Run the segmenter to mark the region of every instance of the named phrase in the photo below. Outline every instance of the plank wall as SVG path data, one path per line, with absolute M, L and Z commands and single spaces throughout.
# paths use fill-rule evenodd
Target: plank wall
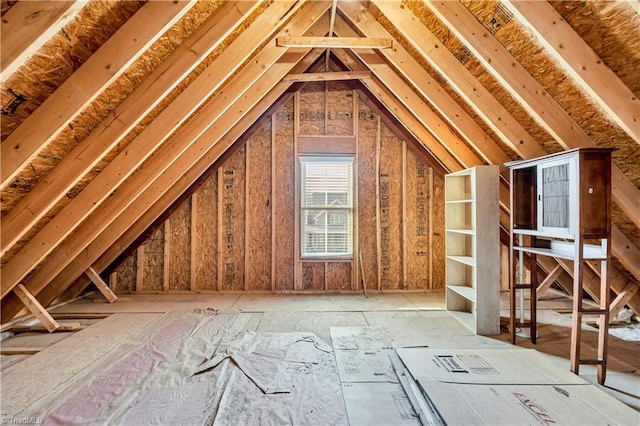
M 308 83 L 276 112 L 248 139 L 247 143 L 230 158 L 117 269 L 114 285 L 118 292 L 200 291 L 299 292 L 361 292 L 364 282 L 369 291 L 425 291 L 442 289 L 444 285 L 444 235 L 443 181 L 409 149 L 407 143 L 384 124 L 380 117 L 358 98 L 358 93 L 342 82 Z M 296 185 L 296 156 L 308 152 L 351 152 L 355 155 L 357 179 L 356 216 L 354 220 L 354 258 L 347 260 L 312 261 L 300 259 Z

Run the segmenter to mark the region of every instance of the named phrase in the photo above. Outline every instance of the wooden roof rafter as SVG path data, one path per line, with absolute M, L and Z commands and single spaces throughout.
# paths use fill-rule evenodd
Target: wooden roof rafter
M 239 26 L 258 6 L 259 2 L 247 1 L 235 2 L 229 1 L 224 4 L 168 57 L 157 67 L 104 119 L 47 175 L 47 179 L 32 188 L 18 204 L 0 219 L 3 231 L 0 247 L 0 256 L 5 254 L 21 238 L 69 191 L 132 130 L 197 66 Z
M 110 38 L 95 53 L 16 129 L 1 144 L 0 190 L 6 188 L 24 167 L 39 153 L 86 107 L 139 57 L 167 30 L 195 5 L 193 0 L 183 0 L 170 3 L 148 2 Z
M 532 31 L 536 38 L 578 84 L 627 134 L 640 144 L 640 100 L 620 79 L 558 13 L 548 2 L 515 1 L 507 0 L 504 4 L 516 17 Z

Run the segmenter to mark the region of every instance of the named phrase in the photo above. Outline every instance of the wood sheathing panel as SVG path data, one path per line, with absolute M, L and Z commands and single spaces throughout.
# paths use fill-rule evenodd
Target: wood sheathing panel
M 244 289 L 244 274 L 245 266 L 244 262 L 245 214 L 245 171 L 246 147 L 243 147 L 221 166 L 218 172 L 219 182 L 218 192 L 219 230 L 219 272 L 218 281 L 220 290 L 234 290 L 238 291 Z
M 402 218 L 402 142 L 385 124 L 381 122 L 380 135 L 380 171 L 379 180 L 380 194 L 378 202 L 380 203 L 380 227 L 378 231 L 380 235 L 381 281 L 381 289 L 400 289 L 404 288 L 402 267 L 403 263 L 402 254 Z
M 168 259 L 169 259 L 168 272 L 168 290 L 190 290 L 190 267 L 191 255 L 190 251 L 191 229 L 191 204 L 188 200 L 180 206 L 170 217 L 168 220 L 170 224 L 170 231 L 169 235 L 165 235 L 165 239 L 168 240 L 170 249 Z
M 81 10 L 78 16 L 49 41 L 3 84 L 0 93 L 2 105 L 6 105 L 13 97 L 7 89 L 11 89 L 29 98 L 11 115 L 1 115 L 2 141 L 63 83 L 79 67 L 140 8 L 143 2 L 125 1 L 121 2 L 91 2 Z M 117 79 L 110 85 L 90 104 L 38 155 L 23 169 L 9 186 L 1 192 L 1 211 L 3 215 L 12 208 L 39 182 L 133 91 L 138 84 L 208 17 L 220 5 L 222 1 L 209 1 L 198 3 L 164 34 Z M 204 70 L 206 64 L 213 60 L 238 33 L 237 30 L 167 96 L 88 173 L 51 208 L 2 258 L 3 265 L 28 242 L 106 167 L 198 75 Z
M 433 280 L 431 289 L 443 289 L 445 286 L 445 239 L 444 184 L 444 180 L 434 177 L 433 182 L 433 206 L 432 247 L 431 251 L 432 261 L 432 274 Z
M 378 117 L 359 99 L 358 106 L 359 111 L 358 122 L 358 149 L 359 153 L 358 164 L 358 210 L 359 232 L 359 248 L 361 255 L 365 281 L 368 289 L 377 289 L 377 252 L 377 242 L 376 235 L 377 231 L 376 214 L 376 138 Z
M 268 121 L 251 137 L 246 146 L 246 185 L 247 189 L 246 196 L 246 255 L 245 290 L 271 290 L 271 159 L 271 125 Z
M 299 131 L 301 135 L 321 135 L 325 134 L 325 84 L 322 82 L 312 82 L 304 85 L 300 92 L 300 109 L 299 113 L 300 119 L 300 127 Z
M 293 133 L 294 102 L 292 98 L 275 114 L 273 150 L 274 172 L 274 186 L 273 201 L 275 209 L 274 226 L 274 234 L 276 245 L 274 260 L 275 278 L 274 289 L 279 290 L 293 290 L 294 278 L 294 223 L 295 217 L 294 196 L 295 186 L 294 175 L 295 163 L 294 156 Z
M 429 182 L 428 169 L 411 151 L 407 151 L 405 180 L 406 208 L 406 214 L 404 218 L 407 227 L 405 245 L 406 243 L 406 276 L 411 278 L 407 280 L 407 288 L 412 289 L 429 288 L 429 258 L 430 254 L 429 239 Z
M 137 255 L 135 251 L 115 270 L 116 284 L 116 292 L 121 293 L 132 292 L 136 290 L 135 286 L 136 274 Z
M 165 238 L 167 238 L 164 226 L 157 228 L 151 237 L 147 240 L 143 246 L 143 272 L 142 283 L 138 282 L 136 288 L 145 291 L 163 291 L 165 263 L 164 265 L 164 258 Z M 136 263 L 139 267 L 139 258 Z
M 300 261 L 295 251 L 294 231 L 295 211 L 294 104 L 293 99 L 285 104 L 248 139 L 245 146 L 225 162 L 195 193 L 195 213 L 192 201 L 187 201 L 169 217 L 169 236 L 164 235 L 162 226 L 144 245 L 143 291 L 162 291 L 164 269 L 169 271 L 169 290 L 189 290 L 191 263 L 193 255 L 196 291 L 217 290 L 230 291 L 294 291 L 294 269 L 297 260 L 300 272 L 298 292 L 357 291 L 362 288 L 352 284 L 354 274 L 352 261 Z M 307 103 L 304 114 L 301 106 L 300 128 L 324 130 L 324 121 L 317 121 L 317 117 L 328 117 L 327 128 L 339 135 L 348 136 L 357 133 L 358 224 L 358 245 L 362 255 L 365 280 L 369 290 L 378 290 L 378 257 L 380 261 L 380 290 L 426 290 L 443 288 L 444 274 L 443 230 L 444 226 L 442 181 L 435 179 L 433 195 L 430 188 L 432 171 L 407 148 L 403 171 L 403 142 L 362 101 L 357 100 L 357 132 L 353 127 L 354 91 L 345 84 L 331 82 L 325 95 L 324 82 L 321 91 L 313 92 L 317 103 Z M 132 291 L 136 275 L 136 252 L 127 260 L 131 273 L 122 264 L 117 272 L 118 291 Z M 380 212 L 380 228 L 376 217 L 378 208 Z M 379 206 L 376 196 L 377 186 L 380 192 Z M 195 248 L 190 247 L 190 238 L 194 238 Z M 157 248 L 161 253 L 152 253 L 151 247 Z M 406 214 L 403 218 L 403 194 Z M 168 255 L 161 251 L 168 247 Z
M 215 290 L 217 286 L 217 253 L 218 249 L 217 245 L 218 231 L 217 220 L 218 214 L 217 210 L 218 206 L 217 199 L 217 171 L 210 178 L 206 180 L 196 193 L 196 220 L 195 227 L 196 249 L 194 255 L 195 271 L 195 290 Z

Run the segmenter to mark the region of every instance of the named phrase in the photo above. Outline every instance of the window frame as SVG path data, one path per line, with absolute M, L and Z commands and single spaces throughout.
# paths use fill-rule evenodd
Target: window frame
M 352 154 L 300 154 L 297 159 L 299 174 L 298 179 L 297 208 L 299 216 L 298 224 L 299 228 L 299 247 L 298 254 L 300 260 L 308 261 L 321 260 L 353 260 L 356 247 L 354 239 L 355 235 L 356 197 L 356 180 L 355 171 L 356 157 Z M 347 206 L 341 207 L 309 207 L 305 205 L 306 176 L 305 171 L 305 164 L 314 162 L 319 163 L 350 163 L 350 175 L 348 179 Z M 346 212 L 347 252 L 331 252 L 313 253 L 305 252 L 305 232 L 309 226 L 306 222 L 308 217 L 304 213 L 308 210 L 324 212 L 325 221 L 325 232 L 317 235 L 324 235 L 325 247 L 328 246 L 331 234 L 327 228 L 330 222 L 330 216 L 335 215 L 335 212 Z

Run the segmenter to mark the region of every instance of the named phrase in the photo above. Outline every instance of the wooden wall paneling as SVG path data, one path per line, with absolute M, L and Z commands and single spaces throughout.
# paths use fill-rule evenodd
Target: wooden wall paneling
M 221 234 L 222 244 L 219 248 L 222 262 L 219 271 L 222 291 L 229 290 L 241 291 L 244 287 L 244 254 L 245 186 L 245 172 L 246 148 L 243 147 L 220 167 L 219 171 L 223 184 L 218 188 L 221 195 L 221 221 L 219 230 Z
M 145 251 L 144 245 L 142 245 L 137 248 L 135 260 L 136 264 L 135 284 L 134 288 L 136 292 L 142 291 L 144 287 L 144 281 Z
M 295 255 L 297 246 L 296 217 L 295 211 L 296 189 L 295 178 L 296 158 L 294 143 L 294 101 L 292 99 L 274 114 L 275 120 L 274 132 L 275 136 L 273 143 L 274 189 L 273 203 L 274 209 L 274 239 L 277 243 L 277 249 L 274 253 L 275 290 L 294 290 Z
M 327 290 L 332 291 L 355 291 L 352 285 L 353 275 L 353 268 L 357 266 L 357 256 L 355 256 L 356 261 L 346 262 L 325 262 L 326 267 L 325 272 L 325 279 L 330 285 Z
M 106 88 L 114 81 L 135 61 L 168 29 L 193 7 L 194 2 L 182 1 L 168 4 L 147 3 L 136 13 L 86 61 L 14 131 L 1 144 L 1 183 L 0 188 L 4 189 L 31 160 L 47 146 L 59 133 L 66 126 Z
M 271 131 L 270 122 L 266 122 L 246 144 L 246 176 L 245 180 L 246 190 L 245 241 L 246 245 L 245 252 L 245 290 L 262 290 L 267 291 L 271 289 L 271 225 L 272 219 L 271 214 L 272 210 L 271 185 L 271 165 L 269 160 L 271 156 Z
M 143 277 L 142 281 L 144 284 L 142 289 L 145 291 L 162 291 L 165 287 L 165 252 L 171 252 L 165 246 L 168 232 L 170 233 L 170 226 L 165 223 L 164 226 L 158 228 L 154 232 L 141 246 L 143 251 L 142 273 Z
M 129 255 L 127 259 L 118 266 L 114 273 L 117 275 L 117 291 L 120 293 L 132 292 L 137 291 L 137 250 Z
M 302 90 L 298 90 L 294 96 L 294 126 L 293 130 L 294 136 L 293 174 L 294 186 L 294 202 L 293 206 L 294 212 L 294 285 L 293 287 L 294 291 L 300 289 L 302 285 L 302 265 L 300 261 L 300 213 L 299 209 L 300 201 L 300 197 L 299 193 L 300 189 L 299 181 L 298 142 L 298 136 L 301 130 L 301 102 Z
M 406 197 L 405 204 L 405 214 L 403 218 L 405 241 L 404 248 L 407 282 L 406 289 L 428 289 L 429 285 L 431 249 L 429 243 L 430 226 L 429 221 L 429 191 L 428 180 L 429 168 L 416 157 L 410 149 L 406 154 L 405 193 Z
M 400 140 L 389 130 L 387 126 L 381 123 L 380 129 L 380 173 L 379 177 L 380 183 L 380 220 L 382 280 L 381 289 L 400 289 L 402 285 L 402 249 L 401 245 L 402 233 L 402 145 Z
M 170 240 L 170 253 L 169 257 L 170 261 L 168 269 L 169 273 L 169 290 L 175 290 L 188 291 L 190 288 L 190 257 L 191 249 L 190 245 L 191 235 L 191 204 L 187 201 L 182 204 L 171 216 L 171 232 L 168 238 L 165 234 L 165 240 Z
M 330 90 L 327 95 L 326 99 L 327 109 L 327 115 L 326 119 L 327 127 L 326 135 L 354 135 L 355 133 L 353 104 L 354 100 L 354 95 L 353 91 L 346 82 L 336 81 L 326 83 Z
M 110 273 L 109 276 L 109 288 L 110 288 L 112 292 L 116 293 L 118 288 L 117 283 L 117 272 L 113 271 L 115 272 Z
M 432 208 L 433 225 L 431 229 L 432 237 L 432 259 L 433 283 L 431 289 L 443 289 L 445 284 L 445 238 L 444 231 L 445 227 L 444 204 L 444 181 L 436 177 L 433 181 L 433 210 Z
M 377 223 L 376 219 L 377 203 L 376 199 L 377 177 L 376 152 L 377 116 L 359 99 L 358 106 L 358 120 L 357 124 L 358 140 L 358 172 L 357 176 L 358 184 L 358 237 L 359 251 L 362 255 L 363 265 L 363 281 L 367 283 L 367 289 L 377 289 Z
M 324 289 L 325 277 L 325 269 L 324 262 L 320 261 L 321 262 L 299 261 L 301 273 L 300 280 L 300 288 L 297 290 L 317 291 L 321 291 Z
M 318 109 L 325 104 L 325 82 L 311 82 L 304 85 L 298 93 L 299 100 L 297 114 L 299 121 L 299 125 L 296 132 L 297 135 L 324 135 L 325 123 L 325 119 L 324 108 Z
M 185 40 L 161 63 L 104 119 L 47 175 L 47 182 L 41 182 L 26 195 L 7 215 L 2 217 L 2 227 L 14 230 L 10 233 L 4 232 L 3 240 L 0 244 L 3 252 L 25 233 L 33 225 L 116 145 L 204 59 L 256 8 L 259 2 L 227 2 L 219 7 L 210 18 Z
M 198 219 L 193 227 L 196 239 L 195 260 L 196 269 L 195 286 L 197 290 L 217 290 L 217 276 L 218 266 L 217 262 L 218 248 L 218 204 L 217 200 L 218 188 L 218 172 L 216 171 L 211 177 L 204 182 L 197 192 L 197 201 L 195 210 Z
M 197 213 L 197 192 L 191 195 L 190 200 L 191 207 L 190 211 L 191 215 L 190 219 L 190 245 L 189 268 L 189 290 L 193 292 L 196 290 L 196 273 L 197 269 L 196 258 L 197 246 L 196 229 L 198 220 Z
M 270 272 L 270 288 L 273 293 L 276 287 L 276 219 L 275 196 L 275 175 L 276 171 L 275 166 L 275 156 L 276 150 L 275 146 L 277 137 L 276 130 L 276 125 L 277 121 L 275 112 L 271 117 L 270 123 L 271 127 L 271 133 L 270 168 L 270 214 L 271 218 L 270 225 Z

